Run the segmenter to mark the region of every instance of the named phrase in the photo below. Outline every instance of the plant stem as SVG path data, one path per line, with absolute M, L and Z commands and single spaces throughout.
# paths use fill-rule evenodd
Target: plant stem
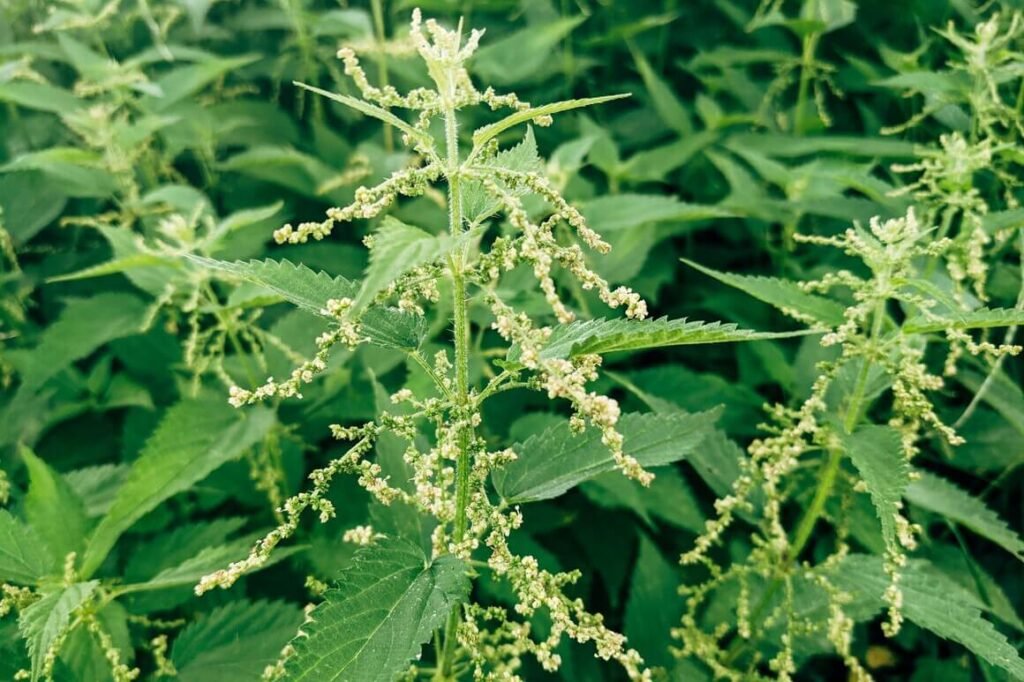
M 470 347 L 467 292 L 464 270 L 466 254 L 464 249 L 453 254 L 449 263 L 453 286 L 455 373 L 455 397 L 460 414 L 456 418 L 467 418 L 470 404 L 468 371 Z M 449 228 L 453 237 L 461 233 L 463 228 L 462 203 L 459 174 L 460 166 L 456 113 L 449 105 L 445 112 L 445 123 L 447 162 L 447 177 L 449 188 Z M 474 428 L 469 424 L 463 424 L 458 437 L 459 452 L 456 467 L 456 512 L 452 539 L 456 545 L 462 542 L 466 534 L 471 461 L 469 450 Z M 442 680 L 450 678 L 460 613 L 457 605 L 450 615 L 446 626 L 441 660 L 438 664 L 436 679 Z
M 862 405 L 866 391 L 870 370 L 873 364 L 870 357 L 865 357 L 854 388 L 844 421 L 844 429 L 848 434 L 852 432 L 860 418 Z M 872 325 L 868 339 L 868 345 L 874 344 L 880 332 L 884 321 L 886 300 L 882 300 L 877 305 L 874 311 Z
M 389 83 L 388 77 L 387 58 L 385 44 L 385 31 L 382 0 L 371 0 L 371 5 L 376 41 L 378 49 L 378 77 L 382 87 L 386 87 Z M 394 150 L 393 131 L 391 125 L 385 124 L 383 130 L 385 151 L 389 153 Z
M 805 132 L 804 122 L 806 105 L 810 86 L 811 75 L 813 67 L 814 55 L 819 37 L 819 33 L 810 33 L 803 38 L 803 48 L 801 58 L 801 71 L 794 117 L 794 130 L 798 136 Z

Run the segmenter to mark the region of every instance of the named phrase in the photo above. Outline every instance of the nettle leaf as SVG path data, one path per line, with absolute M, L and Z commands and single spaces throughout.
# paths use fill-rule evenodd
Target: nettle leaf
M 36 682 L 42 674 L 46 655 L 51 646 L 62 637 L 70 625 L 72 613 L 87 601 L 99 585 L 99 581 L 94 580 L 70 585 L 46 596 L 22 610 L 19 619 L 19 630 L 22 637 L 26 640 L 31 659 L 31 681 Z
M 115 193 L 117 185 L 115 176 L 107 170 L 100 155 L 94 151 L 70 147 L 51 147 L 42 150 L 29 152 L 20 155 L 0 167 L 0 173 L 29 170 L 39 171 L 51 181 L 58 185 L 63 193 L 71 197 L 105 198 Z
M 985 215 L 982 219 L 982 227 L 990 234 L 995 234 L 1005 230 L 1016 229 L 1024 226 L 1024 208 L 1015 208 L 1010 210 L 992 212 Z
M 349 96 L 331 92 L 309 85 L 295 81 L 294 85 L 328 98 L 341 104 L 384 122 L 400 130 L 411 138 L 429 146 L 434 142 L 427 133 L 414 127 L 390 112 L 384 109 L 363 100 Z
M 144 105 L 158 111 L 164 110 L 196 93 L 209 84 L 229 73 L 251 64 L 259 59 L 259 55 L 244 55 L 235 57 L 225 58 L 206 57 L 202 62 L 175 67 L 161 76 L 155 83 L 160 93 L 144 100 Z
M 0 174 L 0 206 L 4 228 L 9 232 L 16 246 L 27 241 L 60 215 L 69 199 L 54 183 L 47 182 L 42 174 L 34 171 Z
M 193 586 L 205 576 L 247 556 L 258 536 L 246 536 L 223 545 L 204 547 L 195 555 L 174 566 L 165 569 L 145 582 L 128 586 L 125 591 L 136 592 L 158 590 L 184 586 Z M 273 565 L 306 548 L 305 546 L 292 546 L 275 550 L 268 561 L 260 566 L 261 570 Z
M 116 492 L 123 482 L 129 470 L 128 465 L 118 464 L 103 464 L 74 470 L 64 473 L 63 477 L 70 487 L 77 498 L 81 500 L 86 514 L 90 518 L 101 516 L 107 512 L 116 497 Z
M 446 234 L 433 235 L 419 228 L 408 225 L 390 216 L 386 216 L 374 236 L 369 261 L 359 293 L 355 298 L 354 309 L 358 312 L 367 308 L 378 294 L 386 289 L 388 285 L 415 268 L 435 262 L 464 247 L 479 236 L 479 231 L 467 231 L 454 238 Z
M 571 110 L 595 105 L 623 98 L 630 97 L 629 93 L 620 94 L 562 101 L 518 111 L 492 124 L 477 129 L 473 134 L 472 140 L 474 147 L 478 148 L 504 131 L 542 116 L 551 115 Z
M 40 579 L 50 575 L 56 570 L 57 562 L 36 531 L 16 518 L 6 510 L 0 508 L 0 582 L 8 582 L 29 585 L 36 583 Z
M 289 302 L 308 312 L 331 319 L 322 313 L 329 299 L 354 298 L 359 294 L 361 283 L 341 277 L 314 271 L 303 265 L 296 265 L 287 260 L 237 261 L 231 262 L 190 255 L 190 260 L 210 269 L 230 274 L 265 287 Z M 425 325 L 421 317 L 387 307 L 377 306 L 366 311 L 360 319 L 362 331 L 374 345 L 404 350 L 417 348 L 422 340 Z
M 946 479 L 922 470 L 918 479 L 911 483 L 905 496 L 913 505 L 942 516 L 969 529 L 975 533 L 997 544 L 1011 553 L 1017 558 L 1024 561 L 1024 541 L 996 513 L 986 506 L 982 500 L 968 493 Z
M 902 450 L 900 433 L 890 426 L 868 425 L 860 428 L 851 434 L 840 434 L 839 439 L 846 454 L 851 458 L 866 486 L 881 524 L 883 537 L 888 548 L 896 551 L 899 547 L 895 519 L 901 507 L 903 497 L 909 482 L 909 466 Z
M 66 113 L 83 106 L 84 100 L 78 98 L 71 92 L 63 88 L 46 83 L 24 80 L 17 80 L 0 83 L 0 101 L 8 102 L 26 108 L 60 114 Z
M 683 319 L 660 318 L 652 320 L 600 319 L 576 322 L 556 327 L 540 354 L 541 359 L 563 359 L 588 354 L 640 350 L 672 346 L 735 342 L 785 338 L 805 335 L 812 332 L 805 331 L 783 332 L 759 332 L 738 328 L 735 324 L 716 322 L 690 321 Z M 520 356 L 520 350 L 514 346 L 509 353 L 509 359 L 515 362 Z
M 63 370 L 113 340 L 140 332 L 140 326 L 145 315 L 145 304 L 136 296 L 120 293 L 99 293 L 87 299 L 65 299 L 65 306 L 57 320 L 48 326 L 33 349 L 8 353 L 20 373 L 22 382 L 21 391 L 34 391 Z
M 80 551 L 88 529 L 88 522 L 83 503 L 65 480 L 56 472 L 27 448 L 22 447 L 19 452 L 29 474 L 29 486 L 25 501 L 25 514 L 32 528 L 38 532 L 56 557 L 63 558 L 71 552 Z
M 960 643 L 980 658 L 1018 678 L 1024 679 L 1024 664 L 1015 647 L 982 616 L 983 606 L 978 599 L 924 560 L 911 560 L 901 570 L 900 587 L 903 593 L 902 612 L 908 620 L 942 638 Z M 838 587 L 859 599 L 866 596 L 876 601 L 876 610 L 883 607 L 882 596 L 892 580 L 884 571 L 881 557 L 853 554 L 844 558 L 831 575 Z
M 648 664 L 670 668 L 675 659 L 670 652 L 672 642 L 671 631 L 678 623 L 683 613 L 685 597 L 679 594 L 678 588 L 681 578 L 672 562 L 666 560 L 657 547 L 646 535 L 641 533 L 638 553 L 625 612 L 624 632 L 628 637 L 630 645 L 638 650 Z
M 351 566 L 343 571 L 336 587 L 328 592 L 323 603 L 313 610 L 297 637 L 291 641 L 296 652 L 286 661 L 284 679 L 289 681 L 308 680 L 319 682 L 346 680 L 393 679 L 406 668 L 437 629 L 443 626 L 453 608 L 468 597 L 470 586 L 466 565 L 454 555 L 444 555 L 431 561 L 420 548 L 404 540 L 386 539 L 357 553 Z
M 539 156 L 532 126 L 527 126 L 526 134 L 518 144 L 497 153 L 494 157 L 478 163 L 475 167 L 486 173 L 490 169 L 499 168 L 520 173 L 537 173 L 542 172 L 544 164 Z M 479 180 L 469 177 L 462 182 L 462 205 L 467 222 L 471 225 L 476 225 L 492 215 L 500 208 L 501 203 L 487 192 Z M 522 186 L 508 187 L 504 188 L 516 197 L 526 195 L 529 190 Z M 494 180 L 500 183 L 499 179 Z
M 178 672 L 177 678 L 183 682 L 221 682 L 225 680 L 241 680 L 258 679 L 265 667 L 274 663 L 284 645 L 293 637 L 303 620 L 302 610 L 291 603 L 262 601 L 250 602 L 242 600 L 233 602 L 200 616 L 182 631 L 174 642 L 170 658 Z
M 957 374 L 956 378 L 965 386 L 975 393 L 981 392 L 981 388 L 984 384 L 987 388 L 982 394 L 984 401 L 1003 417 L 1012 428 L 1024 435 L 1024 390 L 1015 380 L 1011 378 L 1002 370 L 986 375 L 965 368 Z
M 649 525 L 654 526 L 653 516 L 699 535 L 704 531 L 706 519 L 694 494 L 679 471 L 671 466 L 652 468 L 655 477 L 649 486 L 645 487 L 637 481 L 626 478 L 616 471 L 607 472 L 581 484 L 580 491 L 592 502 L 607 509 L 626 509 L 632 511 Z
M 503 85 L 519 82 L 529 77 L 551 62 L 551 54 L 561 40 L 583 21 L 585 17 L 564 17 L 523 28 L 500 39 L 486 44 L 477 51 L 469 65 L 473 72 L 481 76 L 486 82 Z
M 741 132 L 730 136 L 728 140 L 728 147 L 736 149 L 744 149 L 779 158 L 788 158 L 832 153 L 861 158 L 899 158 L 910 159 L 915 158 L 916 148 L 913 142 L 888 138 L 875 137 L 826 135 L 802 136 L 790 134 Z
M 803 316 L 809 316 L 829 326 L 837 326 L 844 322 L 844 306 L 828 298 L 804 292 L 797 283 L 773 277 L 741 275 L 717 271 L 686 259 L 681 259 L 684 263 L 725 284 L 735 288 L 784 312 L 792 310 Z
M 87 279 L 125 272 L 139 268 L 158 266 L 169 266 L 173 267 L 174 263 L 171 258 L 157 254 L 140 252 L 128 256 L 116 258 L 106 262 L 85 268 L 81 270 L 47 279 L 47 283 L 54 283 Z
M 729 217 L 735 215 L 731 211 L 715 206 L 688 204 L 668 195 L 627 194 L 607 195 L 591 200 L 581 205 L 580 210 L 586 219 L 589 227 L 601 234 L 632 229 L 644 224 L 669 222 L 678 223 L 698 221 L 721 217 Z
M 649 95 L 654 108 L 660 119 L 670 128 L 683 136 L 688 136 L 693 133 L 693 129 L 688 112 L 671 87 L 656 73 L 642 53 L 638 51 L 633 51 L 634 60 Z
M 176 405 L 167 412 L 132 467 L 111 508 L 100 522 L 90 539 L 85 551 L 81 571 L 84 576 L 91 576 L 101 564 L 120 536 L 145 514 L 170 497 L 189 488 L 224 463 L 237 457 L 264 438 L 274 423 L 274 412 L 265 408 L 237 411 L 221 401 L 190 400 Z
M 904 322 L 902 329 L 904 333 L 930 333 L 943 331 L 948 328 L 963 329 L 981 329 L 1011 326 L 1024 325 L 1024 309 L 994 309 L 984 308 L 978 310 L 960 313 L 956 317 L 920 316 L 912 318 Z
M 499 495 L 510 505 L 555 498 L 584 481 L 614 469 L 615 464 L 610 451 L 601 441 L 599 429 L 589 428 L 576 435 L 570 430 L 568 421 L 563 421 L 513 446 L 518 459 L 492 473 L 492 481 Z M 616 426 L 624 438 L 623 453 L 634 457 L 645 467 L 656 467 L 682 459 L 695 450 L 712 431 L 721 409 L 691 414 L 670 414 L 632 413 L 623 415 Z

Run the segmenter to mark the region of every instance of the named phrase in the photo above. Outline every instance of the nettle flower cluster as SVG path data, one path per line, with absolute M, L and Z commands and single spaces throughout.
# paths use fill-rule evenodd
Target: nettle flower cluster
M 938 226 L 939 237 L 953 235 L 953 244 L 947 256 L 948 272 L 961 296 L 968 289 L 982 301 L 987 300 L 986 284 L 989 271 L 989 253 L 1002 247 L 1013 235 L 1012 228 L 992 232 L 986 228 L 985 219 L 994 210 L 1019 208 L 1016 192 L 1020 186 L 1017 151 L 1024 138 L 1024 118 L 1020 108 L 1022 38 L 1024 34 L 1024 14 L 1016 11 L 1008 17 L 998 13 L 976 26 L 972 35 L 959 32 L 952 23 L 939 33 L 961 54 L 961 59 L 951 59 L 946 73 L 965 85 L 962 92 L 950 93 L 951 97 L 959 96 L 969 118 L 969 128 L 940 135 L 938 147 L 922 149 L 917 162 L 892 166 L 896 172 L 915 174 L 915 180 L 895 193 L 910 194 L 923 209 L 926 219 Z M 938 110 L 939 103 L 928 105 L 920 114 L 893 130 L 900 130 L 919 123 Z M 948 98 L 937 98 L 942 106 L 948 105 Z
M 397 126 L 418 158 L 374 187 L 359 187 L 351 205 L 328 210 L 326 220 L 285 226 L 273 234 L 279 244 L 294 244 L 327 238 L 339 223 L 378 217 L 400 197 L 422 196 L 437 181 L 447 184 L 450 238 L 482 237 L 489 221 L 503 214 L 509 227 L 480 254 L 468 240 L 433 262 L 420 263 L 397 276 L 366 305 L 347 299 L 329 301 L 323 313 L 335 320 L 330 330 L 317 339 L 318 352 L 282 381 L 270 379 L 256 389 L 230 388 L 230 403 L 238 407 L 269 398 L 299 396 L 301 387 L 326 368 L 329 351 L 338 344 L 353 348 L 368 340 L 361 320 L 368 307 L 395 304 L 406 313 L 419 314 L 439 296 L 438 280 L 448 278 L 453 294 L 454 358 L 445 350 L 428 359 L 417 350 L 408 355 L 434 382 L 432 395 L 419 395 L 405 388 L 390 396 L 394 407 L 364 425 L 333 425 L 333 437 L 353 443 L 345 454 L 310 474 L 311 488 L 283 502 L 281 524 L 256 544 L 248 557 L 202 579 L 196 593 L 230 586 L 241 576 L 267 562 L 274 547 L 297 532 L 302 514 L 311 509 L 325 523 L 336 515 L 327 494 L 334 476 L 350 473 L 383 506 L 401 502 L 437 521 L 432 537 L 433 555 L 452 554 L 485 568 L 508 583 L 518 598 L 513 610 L 470 603 L 459 608 L 445 635 L 443 668 L 449 673 L 455 659 L 472 670 L 476 679 L 516 679 L 523 654 L 532 654 L 544 669 L 554 671 L 562 664 L 556 649 L 566 636 L 580 643 L 593 642 L 599 658 L 618 661 L 631 679 L 650 679 L 639 654 L 565 589 L 579 579 L 579 572 L 553 573 L 542 569 L 535 558 L 510 551 L 507 538 L 523 523 L 522 511 L 493 501 L 487 485 L 492 471 L 517 458 L 511 449 L 492 450 L 479 432 L 482 403 L 500 392 L 521 388 L 537 390 L 572 404 L 572 428 L 597 427 L 623 474 L 647 483 L 653 476 L 623 451 L 623 438 L 616 428 L 620 412 L 616 401 L 586 388 L 596 377 L 601 358 L 595 354 L 567 360 L 542 358 L 542 350 L 552 331 L 506 301 L 498 286 L 504 274 L 521 266 L 531 270 L 557 321 L 569 323 L 575 315 L 559 296 L 556 267 L 612 307 L 624 307 L 628 318 L 646 317 L 646 303 L 631 289 L 611 286 L 587 266 L 583 246 L 604 254 L 610 248 L 539 170 L 540 162 L 516 163 L 498 147 L 494 126 L 476 131 L 469 153 L 460 152 L 457 112 L 471 106 L 512 109 L 522 115 L 514 123 L 550 124 L 550 118 L 513 95 L 475 88 L 465 68 L 483 32 L 473 30 L 467 39 L 414 12 L 409 37 L 435 85 L 401 94 L 391 86 L 372 86 L 352 49 L 337 53 L 364 99 L 344 102 Z M 516 357 L 479 389 L 469 380 L 469 301 L 481 300 L 493 314 L 491 329 L 516 349 Z M 372 457 L 375 442 L 387 431 L 410 443 L 403 456 L 412 478 L 394 481 Z M 374 543 L 380 537 L 371 526 L 358 526 L 345 535 L 356 544 Z M 544 638 L 531 633 L 530 618 L 542 610 L 551 624 Z M 385 111 L 391 107 L 419 112 L 412 126 Z M 582 245 L 556 239 L 555 229 L 568 224 Z M 542 199 L 546 207 L 539 216 L 523 202 L 528 194 Z M 444 123 L 444 147 L 434 140 L 430 124 L 439 119 Z M 490 208 L 469 216 L 465 209 L 469 197 Z M 429 448 L 417 446 L 425 431 L 433 434 Z M 376 235 L 365 240 L 372 253 L 378 247 Z M 281 665 L 268 669 L 271 678 Z
M 828 328 L 820 343 L 840 348 L 838 359 L 818 364 L 819 374 L 804 402 L 796 408 L 777 404 L 769 409 L 770 423 L 762 426 L 770 435 L 752 442 L 743 472 L 734 482 L 732 494 L 715 501 L 716 515 L 680 562 L 706 566 L 711 576 L 703 584 L 683 587 L 688 599 L 682 625 L 673 632 L 682 642 L 681 655 L 697 657 L 721 677 L 734 680 L 751 679 L 749 670 L 735 667 L 754 636 L 780 631 L 778 653 L 767 664 L 780 680 L 789 680 L 796 669 L 793 651 L 794 638 L 822 630 L 850 669 L 853 679 L 870 679 L 850 650 L 853 621 L 842 607 L 852 599 L 831 583 L 827 573 L 848 553 L 846 513 L 830 519 L 837 531 L 831 555 L 816 566 L 799 559 L 838 482 L 844 481 L 840 505 L 849 506 L 852 494 L 866 492 L 864 481 L 840 466 L 846 442 L 865 419 L 880 372 L 885 377 L 892 399 L 887 425 L 898 432 L 902 454 L 907 463 L 919 453 L 921 439 L 935 436 L 954 446 L 964 441 L 938 414 L 929 395 L 943 387 L 943 378 L 931 372 L 925 362 L 925 336 L 903 331 L 893 318 L 897 306 L 927 319 L 940 319 L 930 288 L 920 289 L 922 270 L 937 261 L 947 263 L 954 241 L 948 238 L 933 239 L 934 228 L 923 226 L 912 209 L 903 217 L 889 220 L 871 219 L 869 229 L 856 226 L 834 237 L 797 235 L 797 241 L 839 249 L 868 266 L 867 278 L 842 268 L 801 286 L 806 292 L 826 292 L 839 287 L 849 291 L 853 299 L 841 324 Z M 918 529 L 904 516 L 896 502 L 896 512 L 881 524 L 894 530 L 887 539 L 884 566 L 890 581 L 884 597 L 890 608 L 882 630 L 890 637 L 898 633 L 902 622 L 900 572 L 906 561 L 906 552 L 915 548 Z M 826 452 L 816 494 L 792 537 L 787 531 L 782 515 L 793 494 L 792 478 L 810 454 Z M 738 515 L 756 515 L 756 532 L 751 536 L 752 550 L 745 561 L 722 566 L 710 554 Z M 1021 347 L 975 340 L 965 332 L 946 326 L 950 346 L 945 367 L 948 374 L 964 350 L 994 358 L 1021 352 Z M 700 623 L 711 594 L 737 584 L 735 636 L 728 647 L 722 643 L 734 632 L 726 622 L 709 632 Z M 800 603 L 793 597 L 798 585 L 813 585 L 825 593 L 829 604 L 829 619 L 824 623 L 800 618 Z M 759 600 L 751 605 L 751 587 L 755 582 L 764 586 Z

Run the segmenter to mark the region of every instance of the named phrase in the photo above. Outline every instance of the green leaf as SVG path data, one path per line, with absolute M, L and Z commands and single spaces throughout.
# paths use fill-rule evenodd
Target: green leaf
M 1024 679 L 1024 664 L 1015 647 L 982 616 L 980 602 L 953 581 L 936 570 L 927 561 L 911 560 L 901 570 L 900 587 L 903 593 L 902 612 L 908 620 L 942 638 L 960 643 L 980 658 L 1020 679 Z M 858 597 L 869 596 L 875 599 L 878 608 L 882 608 L 882 596 L 891 581 L 883 569 L 881 557 L 854 554 L 844 558 L 832 575 L 838 587 Z
M 524 28 L 514 32 L 496 41 L 487 43 L 477 51 L 470 63 L 470 69 L 488 83 L 498 85 L 506 85 L 522 81 L 530 77 L 552 61 L 551 56 L 558 43 L 585 19 L 581 16 L 560 18 Z
M 645 487 L 637 481 L 626 478 L 616 471 L 607 472 L 580 484 L 581 492 L 594 503 L 607 509 L 626 509 L 634 512 L 650 526 L 654 526 L 653 516 L 696 534 L 704 532 L 706 519 L 694 494 L 679 471 L 671 466 L 652 468 L 655 477 L 649 486 Z M 703 443 L 699 450 L 705 449 Z
M 84 102 L 68 90 L 45 83 L 41 83 L 30 81 L 13 81 L 0 83 L 0 101 L 8 102 L 22 107 L 59 114 L 70 112 L 82 106 Z
M 580 210 L 586 219 L 589 227 L 601 234 L 617 231 L 632 229 L 644 224 L 668 222 L 677 223 L 699 221 L 719 217 L 728 217 L 735 214 L 727 210 L 714 206 L 687 204 L 672 196 L 625 193 L 600 197 L 587 202 L 580 206 Z
M 603 103 L 628 97 L 629 93 L 561 101 L 516 112 L 492 124 L 480 128 L 475 131 L 472 138 L 474 147 L 478 148 L 506 130 L 539 117 Z
M 799 136 L 776 133 L 739 133 L 728 138 L 729 146 L 736 149 L 744 149 L 779 158 L 787 158 L 818 155 L 824 153 L 833 153 L 862 158 L 866 157 L 893 158 L 914 158 L 916 153 L 914 143 L 902 140 L 858 136 L 810 135 Z
M 1006 230 L 1024 227 L 1024 208 L 1016 208 L 1003 211 L 991 212 L 982 217 L 982 225 L 986 232 L 993 234 Z
M 145 104 L 157 111 L 163 111 L 193 95 L 210 83 L 231 72 L 257 61 L 260 57 L 256 55 L 244 55 L 227 58 L 208 58 L 200 62 L 176 67 L 162 75 L 155 83 L 161 93 L 160 97 L 155 96 L 146 100 Z
M 179 524 L 140 543 L 125 563 L 122 576 L 126 583 L 138 583 L 147 581 L 165 570 L 175 568 L 200 553 L 204 548 L 227 544 L 229 538 L 245 525 L 246 519 L 239 517 L 220 517 L 213 520 Z
M 258 537 L 249 536 L 238 539 L 227 544 L 203 548 L 195 555 L 177 565 L 165 569 L 143 583 L 125 586 L 125 591 L 138 592 L 165 589 L 184 586 L 193 586 L 205 576 L 247 556 Z M 277 549 L 272 554 L 269 561 L 259 566 L 261 570 L 281 561 L 306 548 L 300 545 Z
M 0 168 L 0 173 L 30 170 L 38 171 L 57 184 L 64 194 L 75 197 L 105 198 L 113 194 L 117 189 L 116 179 L 105 167 L 101 156 L 93 151 L 71 147 L 50 147 L 45 149 L 26 153 L 18 156 Z
M 386 216 L 374 236 L 369 261 L 361 287 L 355 299 L 354 310 L 361 313 L 373 302 L 374 298 L 390 284 L 415 268 L 435 262 L 464 247 L 479 236 L 479 231 L 467 231 L 454 238 L 444 234 L 435 236 L 419 228 L 408 225 L 390 216 Z
M 520 173 L 543 172 L 544 163 L 539 156 L 532 126 L 528 126 L 526 133 L 518 144 L 497 154 L 493 157 L 477 164 L 488 176 L 493 174 L 486 172 L 493 167 Z M 487 192 L 480 181 L 472 177 L 467 177 L 461 186 L 463 211 L 468 224 L 477 225 L 500 209 L 501 203 Z M 505 190 L 516 196 L 523 196 L 530 191 L 522 186 L 509 186 L 499 179 L 495 181 L 505 185 Z
M 250 602 L 242 600 L 232 602 L 200 616 L 183 630 L 174 642 L 170 658 L 178 672 L 177 679 L 183 682 L 223 682 L 227 680 L 257 680 L 266 666 L 271 665 L 277 660 L 280 651 L 293 636 L 303 621 L 302 610 L 292 603 L 262 601 Z
M 759 332 L 737 328 L 734 324 L 662 318 L 653 320 L 598 319 L 572 323 L 556 327 L 540 355 L 541 359 L 556 359 L 596 353 L 598 354 L 674 346 L 763 340 L 785 338 L 806 335 L 809 331 L 779 332 Z M 519 348 L 512 348 L 508 357 L 515 362 L 519 356 Z
M 677 592 L 681 579 L 673 564 L 665 559 L 657 547 L 645 534 L 641 533 L 638 554 L 630 586 L 629 598 L 626 604 L 624 630 L 630 645 L 639 651 L 648 665 L 670 668 L 675 660 L 668 648 L 673 644 L 671 630 L 677 626 L 684 610 L 684 597 Z
M 913 505 L 940 515 L 999 545 L 1020 560 L 1024 561 L 1024 541 L 993 511 L 986 506 L 983 501 L 971 495 L 948 480 L 922 470 L 918 479 L 910 483 L 906 496 Z
M 25 514 L 32 528 L 38 532 L 56 557 L 62 559 L 70 553 L 80 551 L 88 529 L 88 522 L 82 502 L 64 479 L 26 447 L 20 447 L 20 455 L 28 470 L 29 486 L 25 501 Z
M 138 333 L 145 314 L 145 305 L 137 296 L 120 293 L 98 293 L 87 299 L 65 299 L 65 306 L 57 320 L 49 324 L 32 350 L 10 354 L 21 375 L 23 392 L 35 390 L 74 362 L 87 356 L 112 340 Z
M 250 447 L 264 438 L 272 426 L 275 418 L 271 410 L 263 408 L 237 411 L 221 401 L 191 400 L 174 405 L 165 415 L 133 465 L 112 506 L 93 533 L 86 548 L 82 564 L 82 575 L 88 577 L 96 571 L 121 535 L 139 519 L 166 499 L 189 488 L 226 462 L 237 457 Z
M 633 57 L 655 109 L 658 115 L 667 126 L 681 135 L 688 136 L 693 133 L 693 129 L 688 112 L 671 88 L 654 70 L 640 51 L 633 51 Z
M 930 333 L 942 331 L 948 328 L 961 329 L 982 329 L 1020 325 L 1024 325 L 1024 309 L 995 309 L 983 308 L 978 310 L 962 313 L 954 318 L 950 318 L 938 316 L 920 316 L 912 318 L 904 322 L 902 329 L 904 333 Z
M 231 262 L 190 255 L 189 259 L 209 269 L 230 274 L 265 287 L 300 308 L 314 314 L 322 316 L 328 299 L 355 298 L 361 289 L 360 283 L 339 276 L 333 277 L 323 272 L 315 272 L 303 265 L 296 265 L 286 260 L 239 261 Z M 418 348 L 424 332 L 422 318 L 387 307 L 377 306 L 365 312 L 361 318 L 362 331 L 375 345 L 404 350 Z
M 987 389 L 983 394 L 983 400 L 1002 416 L 1010 426 L 1024 436 L 1024 391 L 1018 382 L 1008 376 L 1006 372 L 1002 370 L 997 371 L 993 374 L 984 375 L 967 368 L 957 372 L 956 379 L 974 393 L 978 393 L 983 385 L 987 385 Z M 995 429 L 986 429 L 987 436 Z
M 760 276 L 741 275 L 717 271 L 686 259 L 681 259 L 684 263 L 721 282 L 737 289 L 782 311 L 794 311 L 802 316 L 808 316 L 830 326 L 836 326 L 844 323 L 844 306 L 830 299 L 803 291 L 797 283 L 777 278 Z
M 634 154 L 623 164 L 620 170 L 623 178 L 638 182 L 663 182 L 672 171 L 684 165 L 713 143 L 717 141 L 720 135 L 719 131 L 708 129 L 678 139 L 665 145 L 641 151 Z
M 591 427 L 578 434 L 571 432 L 568 421 L 563 421 L 513 446 L 518 459 L 492 473 L 492 480 L 499 495 L 509 504 L 525 503 L 558 497 L 582 482 L 614 469 L 615 465 L 610 451 L 601 441 L 601 431 Z M 716 409 L 693 414 L 669 414 L 633 413 L 622 415 L 616 427 L 624 438 L 623 452 L 637 459 L 643 467 L 656 467 L 682 459 L 698 448 L 713 429 L 720 412 Z
M 897 552 L 900 546 L 897 537 L 896 521 L 909 480 L 909 466 L 902 450 L 900 433 L 890 426 L 868 425 L 857 429 L 853 434 L 839 434 L 844 452 L 851 458 L 866 486 L 882 526 L 882 532 L 887 548 Z
M 47 283 L 52 283 L 81 280 L 115 274 L 142 267 L 155 266 L 172 266 L 176 263 L 170 258 L 155 254 L 141 252 L 126 257 L 116 258 L 106 262 L 85 268 L 81 270 L 47 279 Z
M 323 682 L 346 680 L 390 680 L 406 669 L 435 631 L 443 626 L 452 610 L 469 596 L 470 583 L 465 563 L 449 553 L 431 561 L 420 548 L 403 540 L 388 539 L 358 552 L 351 566 L 342 572 L 337 587 L 327 593 L 323 602 L 313 610 L 298 637 L 291 641 L 296 651 L 286 662 L 284 679 L 293 682 L 304 680 Z
M 433 144 L 432 138 L 425 132 L 417 129 L 388 111 L 363 100 L 348 96 L 330 92 L 319 88 L 296 81 L 292 83 L 297 86 L 328 98 L 395 127 L 419 142 L 429 145 Z
M 19 618 L 19 630 L 21 635 L 27 642 L 32 664 L 30 679 L 34 682 L 40 678 L 48 650 L 65 634 L 71 622 L 72 613 L 87 601 L 99 585 L 99 581 L 94 580 L 70 585 L 46 596 L 23 610 Z
M 823 32 L 829 32 L 850 24 L 855 20 L 858 7 L 856 3 L 851 0 L 818 0 L 817 2 L 805 4 L 801 11 L 802 18 L 815 21 L 820 21 L 825 27 Z
M 331 167 L 319 158 L 287 146 L 272 145 L 250 146 L 224 160 L 217 166 L 221 169 L 233 171 L 266 182 L 282 186 L 305 196 L 319 200 L 325 199 L 318 191 L 319 187 L 337 174 L 337 169 Z M 328 198 L 333 197 L 333 193 L 328 192 Z
M 77 498 L 82 501 L 86 515 L 91 518 L 104 515 L 112 504 L 118 489 L 123 482 L 129 469 L 128 465 L 118 464 L 103 464 L 74 470 L 66 472 L 63 476 Z
M 34 171 L 0 174 L 0 207 L 3 211 L 0 222 L 7 229 L 16 245 L 27 241 L 60 215 L 67 201 L 67 197 L 55 183 L 48 182 L 42 173 Z
M 42 578 L 51 575 L 56 569 L 57 564 L 56 557 L 52 556 L 37 532 L 17 519 L 6 510 L 0 508 L 0 582 L 9 582 L 30 585 Z

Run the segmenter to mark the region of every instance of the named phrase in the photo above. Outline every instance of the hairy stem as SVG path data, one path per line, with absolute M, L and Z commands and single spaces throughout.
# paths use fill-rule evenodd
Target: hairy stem
M 455 395 L 458 407 L 463 413 L 460 417 L 468 418 L 468 408 L 470 404 L 468 371 L 470 347 L 467 290 L 464 272 L 466 254 L 463 250 L 455 253 L 449 262 L 453 285 L 455 373 Z M 449 226 L 452 236 L 458 235 L 463 229 L 462 203 L 459 172 L 460 165 L 456 113 L 451 107 L 445 111 L 445 124 L 447 160 L 447 177 L 449 189 Z M 456 544 L 463 542 L 466 533 L 471 461 L 469 452 L 473 427 L 466 423 L 459 434 L 459 451 L 456 467 L 456 514 L 454 522 L 453 539 Z M 450 615 L 446 626 L 441 660 L 438 666 L 436 679 L 450 679 L 453 662 L 453 654 L 456 644 L 456 632 L 460 618 L 458 605 Z

